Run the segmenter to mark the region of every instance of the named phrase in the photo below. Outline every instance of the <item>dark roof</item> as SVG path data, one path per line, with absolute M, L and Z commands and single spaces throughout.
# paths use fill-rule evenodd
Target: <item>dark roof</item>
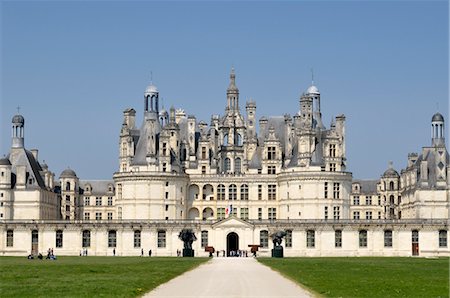
M 8 158 L 1 158 L 0 161 L 0 165 L 4 165 L 11 166 L 11 164 Z

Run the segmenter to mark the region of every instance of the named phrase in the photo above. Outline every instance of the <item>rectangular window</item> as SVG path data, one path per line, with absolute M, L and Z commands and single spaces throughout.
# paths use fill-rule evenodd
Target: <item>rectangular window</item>
M 61 230 L 57 230 L 56 233 L 56 242 L 55 246 L 58 248 L 62 248 L 63 246 L 63 231 Z
M 366 218 L 367 220 L 371 220 L 372 218 L 372 211 L 366 211 L 365 215 L 366 213 Z
M 360 197 L 358 196 L 354 196 L 353 201 L 353 205 L 360 205 Z
M 258 200 L 262 200 L 262 185 L 258 185 Z
M 333 209 L 333 217 L 335 220 L 339 220 L 340 218 L 340 207 L 338 206 L 334 206 Z
M 201 247 L 204 248 L 207 246 L 208 246 L 208 231 L 201 231 Z
M 240 218 L 244 220 L 248 220 L 249 218 L 249 209 L 247 208 L 241 208 L 240 211 Z
M 166 231 L 162 230 L 161 230 L 159 231 L 158 232 L 158 239 L 157 237 L 158 248 L 165 248 L 166 246 Z
M 206 166 L 202 166 L 201 169 L 202 174 L 206 174 Z
M 84 230 L 82 233 L 82 246 L 83 248 L 90 247 L 91 237 L 90 231 L 88 230 Z
M 229 215 L 237 217 L 237 208 L 232 208 L 231 210 L 231 214 Z
M 272 146 L 269 146 L 267 150 L 267 159 L 270 160 L 275 160 L 276 158 L 276 147 Z
M 84 200 L 84 204 L 85 206 L 89 206 L 90 204 L 90 197 L 85 197 Z
M 268 187 L 268 200 L 276 200 L 276 185 L 269 184 Z
M 217 218 L 220 219 L 224 219 L 225 217 L 225 208 L 217 208 Z
M 69 202 L 70 202 L 70 196 L 68 195 L 66 195 L 66 201 Z
M 330 171 L 332 172 L 336 172 L 336 163 L 330 163 Z
M 307 247 L 310 248 L 314 248 L 315 246 L 315 231 L 313 230 L 308 230 L 307 233 Z
M 336 145 L 334 144 L 330 144 L 329 147 L 329 156 L 331 157 L 335 157 L 336 155 Z
M 8 247 L 13 247 L 14 241 L 13 242 L 14 238 L 14 234 L 13 230 L 7 230 L 6 245 Z
M 359 220 L 360 218 L 360 212 L 358 211 L 354 211 L 353 214 L 353 219 L 355 220 Z
M 335 199 L 339 199 L 340 197 L 340 183 L 333 183 L 333 198 Z
M 85 212 L 84 215 L 84 220 L 90 220 L 90 213 L 89 212 Z
M 249 198 L 249 192 L 248 185 L 244 184 L 242 184 L 240 190 L 240 194 L 241 200 L 248 200 Z
M 169 209 L 169 205 L 166 204 L 165 207 L 165 211 L 168 211 Z
M 169 192 L 165 192 L 165 199 L 168 199 L 169 195 Z
M 447 247 L 447 231 L 445 230 L 440 230 L 439 233 L 439 247 Z
M 100 212 L 96 212 L 96 220 L 102 220 L 102 213 Z
M 262 208 L 258 208 L 258 220 L 262 220 Z
M 101 206 L 102 204 L 102 198 L 100 197 L 96 197 L 96 206 Z
M 271 220 L 276 220 L 276 208 L 268 208 L 268 219 Z
M 70 205 L 66 205 L 66 209 L 65 207 L 66 211 L 66 212 L 70 212 Z
M 366 196 L 366 205 L 372 205 L 372 197 L 370 196 Z
M 342 247 L 342 231 L 340 230 L 336 230 L 335 233 L 335 247 L 338 248 Z
M 206 159 L 206 147 L 202 147 L 202 151 L 201 156 L 202 159 Z
M 367 232 L 366 230 L 362 230 L 360 231 L 359 232 L 359 247 L 363 248 L 367 247 Z
M 140 248 L 141 246 L 141 231 L 139 230 L 135 230 L 134 233 L 134 248 Z
M 324 206 L 324 219 L 328 219 L 328 206 Z
M 217 199 L 220 200 L 225 200 L 225 186 L 223 184 L 219 184 L 221 185 L 218 185 L 217 190 Z
M 274 166 L 268 166 L 268 174 L 276 174 L 276 167 Z
M 262 248 L 268 248 L 268 239 L 269 241 L 268 231 L 264 230 L 263 230 L 261 231 L 260 232 L 260 244 Z
M 108 247 L 111 248 L 115 248 L 117 244 L 117 232 L 115 230 L 112 230 L 108 231 Z
M 113 206 L 113 198 L 112 197 L 108 197 L 108 206 Z
M 381 211 L 379 211 L 378 214 L 378 219 L 381 219 L 382 218 Z
M 324 198 L 328 198 L 328 182 L 324 182 Z
M 390 230 L 385 230 L 384 233 L 384 247 L 392 247 L 392 231 Z
M 286 230 L 285 243 L 285 247 L 287 248 L 291 248 L 292 246 L 292 230 Z
M 112 220 L 113 218 L 113 213 L 112 212 L 108 212 L 107 215 L 108 220 Z

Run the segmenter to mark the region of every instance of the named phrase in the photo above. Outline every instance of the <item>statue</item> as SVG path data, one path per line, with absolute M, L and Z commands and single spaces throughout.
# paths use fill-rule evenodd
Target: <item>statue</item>
M 192 248 L 192 243 L 197 240 L 197 239 L 192 229 L 183 229 L 179 234 L 179 239 L 183 241 L 184 245 L 183 253 L 183 257 L 193 257 L 194 255 L 194 251 Z
M 282 238 L 286 236 L 287 233 L 284 231 L 278 231 L 270 235 L 274 244 L 274 248 L 272 250 L 272 257 L 281 258 L 284 256 L 283 249 L 282 245 L 281 247 L 282 239 Z

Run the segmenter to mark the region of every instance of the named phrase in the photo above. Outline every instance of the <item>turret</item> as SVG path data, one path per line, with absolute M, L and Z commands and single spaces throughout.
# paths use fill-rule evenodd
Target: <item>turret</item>
M 232 68 L 230 75 L 230 82 L 229 86 L 227 90 L 227 105 L 226 112 L 227 110 L 230 114 L 231 113 L 239 112 L 239 91 L 235 83 L 235 75 L 234 68 Z
M 437 113 L 433 115 L 432 120 L 432 145 L 433 147 L 440 146 L 445 146 L 444 129 L 444 117 L 439 113 Z
M 12 148 L 24 148 L 24 123 L 25 121 L 23 116 L 19 114 L 16 114 L 12 119 Z

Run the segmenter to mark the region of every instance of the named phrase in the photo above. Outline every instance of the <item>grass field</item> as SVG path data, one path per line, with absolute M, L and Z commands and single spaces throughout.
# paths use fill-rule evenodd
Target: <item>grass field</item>
M 265 258 L 257 259 L 262 263 L 280 272 L 284 275 L 320 295 L 330 297 L 449 297 L 449 260 L 445 258 L 434 259 L 414 258 L 369 258 L 362 257 L 358 258 L 287 258 L 281 259 Z
M 191 269 L 208 260 L 207 258 L 191 258 L 105 257 L 59 257 L 57 261 L 43 260 L 28 260 L 24 257 L 0 257 L 0 297 L 7 297 L 137 297 L 186 271 Z

